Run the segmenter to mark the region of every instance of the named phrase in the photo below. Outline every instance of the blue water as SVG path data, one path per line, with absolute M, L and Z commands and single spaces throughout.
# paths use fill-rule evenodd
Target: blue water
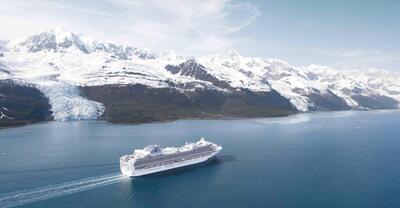
M 14 206 L 29 207 L 139 207 L 191 207 L 326 207 L 400 207 L 400 111 L 375 111 L 373 112 L 343 112 L 306 114 L 282 118 L 231 120 L 185 120 L 172 122 L 140 125 L 119 125 L 95 121 L 65 122 L 52 122 L 0 130 L 0 207 Z M 187 141 L 193 141 L 202 136 L 223 145 L 224 149 L 216 159 L 204 164 L 145 177 L 130 179 L 119 175 L 118 157 L 130 152 L 135 148 L 140 148 L 148 144 L 156 143 L 162 145 L 179 145 Z

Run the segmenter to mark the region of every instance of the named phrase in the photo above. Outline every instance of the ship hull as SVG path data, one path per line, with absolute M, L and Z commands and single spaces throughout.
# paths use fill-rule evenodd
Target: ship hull
M 120 164 L 121 168 L 121 171 L 123 175 L 131 177 L 135 177 L 147 175 L 160 172 L 178 168 L 192 165 L 204 162 L 213 157 L 217 154 L 219 153 L 219 151 L 215 151 L 217 152 L 214 152 L 209 155 L 201 157 L 191 159 L 178 162 L 171 163 L 150 168 L 138 169 L 134 169 L 130 167 L 134 166 L 130 164 Z

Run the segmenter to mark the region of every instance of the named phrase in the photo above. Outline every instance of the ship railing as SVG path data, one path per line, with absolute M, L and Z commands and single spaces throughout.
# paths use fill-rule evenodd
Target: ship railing
M 138 166 L 135 166 L 135 169 L 144 169 L 156 167 L 164 165 L 172 164 L 177 162 L 181 162 L 187 160 L 189 160 L 206 156 L 211 154 L 215 152 L 216 151 L 207 151 L 209 152 L 205 152 L 198 154 L 196 154 L 181 158 L 176 158 L 168 160 L 167 160 L 160 162 L 160 161 L 152 163 L 142 165 Z

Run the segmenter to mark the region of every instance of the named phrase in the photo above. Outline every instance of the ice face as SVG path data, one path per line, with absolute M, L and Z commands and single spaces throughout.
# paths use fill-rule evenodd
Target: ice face
M 103 105 L 99 102 L 91 101 L 80 96 L 80 93 L 78 87 L 60 82 L 50 82 L 37 84 L 38 89 L 42 91 L 49 100 L 53 114 L 54 119 L 59 121 L 80 120 L 96 119 L 101 116 L 105 109 Z

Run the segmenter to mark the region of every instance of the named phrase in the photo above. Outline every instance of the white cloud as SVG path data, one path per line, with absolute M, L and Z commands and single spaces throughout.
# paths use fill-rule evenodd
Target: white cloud
M 68 0 L 60 1 L 50 1 L 40 0 L 24 1 L 20 0 L 10 1 L 0 0 L 0 24 L 2 28 L 0 32 L 0 39 L 11 39 L 35 33 L 54 27 L 59 26 L 75 32 L 81 32 L 98 39 L 105 39 L 140 47 L 147 47 L 159 50 L 176 50 L 189 55 L 197 55 L 205 53 L 231 49 L 242 40 L 235 34 L 244 29 L 261 14 L 255 5 L 247 3 L 240 3 L 229 0 L 146 0 L 131 1 L 127 0 L 79 1 Z

